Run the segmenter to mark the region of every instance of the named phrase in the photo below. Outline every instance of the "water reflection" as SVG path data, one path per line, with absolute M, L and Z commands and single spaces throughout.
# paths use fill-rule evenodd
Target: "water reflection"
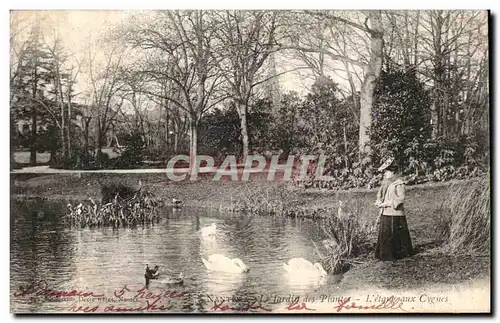
M 222 272 L 207 271 L 205 276 L 206 282 L 206 293 L 213 295 L 223 295 L 229 297 L 233 296 L 243 285 L 245 281 L 247 276 L 243 273 L 239 274 L 234 274 Z
M 316 290 L 326 283 L 329 279 L 327 277 L 313 276 L 308 276 L 301 273 L 290 273 L 284 271 L 283 273 L 287 280 L 287 284 L 293 293 L 299 292 L 305 289 L 312 290 Z

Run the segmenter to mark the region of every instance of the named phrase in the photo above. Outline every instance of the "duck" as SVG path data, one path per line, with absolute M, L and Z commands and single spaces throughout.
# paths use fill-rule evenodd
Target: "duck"
M 213 271 L 217 271 L 231 273 L 244 273 L 249 271 L 249 268 L 245 265 L 241 259 L 237 258 L 232 259 L 225 256 L 221 254 L 214 254 L 209 256 L 207 260 L 202 257 L 202 260 L 207 269 Z
M 166 284 L 181 284 L 184 282 L 183 277 L 183 273 L 181 272 L 178 277 L 170 277 L 165 275 L 165 278 L 159 279 L 160 275 L 158 265 L 154 266 L 154 269 L 150 269 L 148 265 L 146 265 L 145 273 L 146 285 L 149 285 L 150 280 L 158 280 L 159 283 Z
M 213 223 L 209 226 L 207 226 L 203 228 L 200 230 L 202 235 L 203 236 L 205 237 L 217 235 L 216 234 L 217 227 L 215 223 Z
M 327 273 L 323 267 L 320 263 L 314 263 L 314 264 L 307 260 L 303 258 L 293 258 L 289 260 L 288 264 L 283 263 L 283 267 L 288 273 L 295 274 L 299 274 L 303 275 L 312 276 L 326 277 Z
M 154 267 L 154 269 L 150 269 L 147 263 L 145 270 L 145 274 L 144 276 L 148 285 L 149 281 L 149 280 L 156 279 L 158 279 L 159 273 L 159 268 L 156 264 Z
M 172 198 L 172 203 L 175 209 L 176 208 L 180 208 L 182 205 L 183 203 L 184 202 L 175 198 Z

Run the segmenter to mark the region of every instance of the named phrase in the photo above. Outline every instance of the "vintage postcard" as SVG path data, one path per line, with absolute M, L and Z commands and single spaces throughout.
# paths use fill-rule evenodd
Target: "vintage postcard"
M 490 82 L 489 12 L 476 10 L 96 10 L 10 11 L 10 313 L 34 313 L 114 314 L 131 313 L 228 313 L 346 314 L 491 313 Z

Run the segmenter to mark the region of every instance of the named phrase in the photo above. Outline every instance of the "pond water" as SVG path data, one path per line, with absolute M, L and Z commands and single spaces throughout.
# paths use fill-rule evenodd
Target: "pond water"
M 61 312 L 90 310 L 98 312 L 111 311 L 119 306 L 123 310 L 151 305 L 154 301 L 158 309 L 162 304 L 172 312 L 206 312 L 223 299 L 234 308 L 258 300 L 268 308 L 284 307 L 279 301 L 297 295 L 341 293 L 336 288 L 339 276 L 332 276 L 322 280 L 291 277 L 283 268 L 283 262 L 295 257 L 302 257 L 314 262 L 319 260 L 312 241 L 318 242 L 323 239 L 321 223 L 316 221 L 234 214 L 224 214 L 214 211 L 191 209 L 172 210 L 168 208 L 162 209 L 162 220 L 157 224 L 132 229 L 128 228 L 71 229 L 59 219 L 65 208 L 65 203 L 11 201 L 11 267 L 10 274 L 11 312 Z M 230 274 L 211 272 L 206 269 L 201 259 L 212 254 L 222 254 L 231 258 L 239 258 L 251 269 L 247 274 Z M 144 289 L 144 270 L 147 263 L 151 267 L 158 265 L 162 274 L 168 273 L 176 277 L 182 271 L 184 278 L 184 285 L 167 285 L 160 280 L 151 282 L 147 290 L 154 294 L 147 295 Z M 49 290 L 58 291 L 74 291 L 93 293 L 95 297 L 53 297 L 47 294 L 40 296 Z M 217 224 L 217 235 L 213 238 L 203 238 L 198 230 L 213 223 Z M 177 292 L 164 297 L 154 296 L 166 290 Z M 33 283 L 31 290 L 25 288 Z M 25 293 L 19 293 L 24 288 Z

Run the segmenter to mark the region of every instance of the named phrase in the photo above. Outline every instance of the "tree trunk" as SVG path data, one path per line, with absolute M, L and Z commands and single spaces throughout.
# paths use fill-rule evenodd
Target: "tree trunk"
M 443 39 L 443 26 L 444 22 L 441 11 L 437 11 L 433 13 L 434 15 L 432 20 L 433 44 L 434 55 L 433 59 L 434 71 L 434 90 L 433 88 L 434 96 L 433 106 L 431 109 L 432 131 L 433 139 L 444 134 L 445 128 L 443 122 L 446 117 L 446 113 L 445 112 L 443 95 L 445 88 L 444 82 L 445 78 L 445 58 L 442 51 Z
M 102 148 L 104 144 L 104 139 L 105 139 L 102 132 L 103 132 L 102 130 L 100 118 L 98 115 L 98 123 L 97 121 L 98 127 L 97 145 L 97 152 L 99 155 L 102 154 Z
M 66 162 L 67 158 L 66 160 L 65 137 L 65 131 L 64 124 L 63 122 L 60 129 L 60 133 L 62 148 L 62 154 L 63 162 Z
M 37 143 L 37 113 L 36 102 L 32 108 L 31 114 L 32 122 L 31 136 L 30 157 L 30 164 L 35 165 L 36 163 Z
M 36 156 L 37 152 L 37 115 L 38 103 L 33 100 L 33 104 L 31 114 L 32 124 L 31 135 L 30 158 L 30 164 L 35 165 L 37 160 Z M 37 87 L 38 77 L 37 70 L 35 67 L 34 76 L 34 81 L 32 92 L 33 99 L 36 99 L 37 95 Z
M 278 118 L 281 110 L 281 92 L 279 82 L 277 75 L 276 62 L 275 52 L 271 52 L 269 55 L 270 69 L 269 73 L 269 77 L 271 77 L 269 86 L 270 96 L 272 103 L 272 112 L 275 119 Z
M 68 108 L 67 127 L 67 135 L 66 133 L 67 141 L 67 152 L 69 157 L 71 158 L 71 133 L 71 111 L 72 107 L 71 102 L 71 87 L 72 86 L 68 87 Z
M 190 123 L 189 122 L 190 128 L 189 127 L 190 141 L 190 153 L 189 151 L 190 157 L 190 164 L 189 162 L 190 174 L 194 165 L 195 159 L 196 161 L 197 149 L 197 119 L 195 116 L 191 116 Z
M 167 154 L 170 150 L 171 142 L 172 142 L 170 133 L 169 122 L 169 109 L 167 108 L 167 104 L 165 99 L 165 102 L 166 115 L 165 126 L 165 133 L 166 143 L 165 148 L 167 152 Z
M 431 136 L 432 140 L 437 138 L 439 134 L 439 130 L 438 125 L 439 125 L 438 108 L 438 101 L 437 94 L 433 94 L 433 101 L 431 105 L 431 125 L 432 129 Z
M 441 116 L 442 126 L 442 133 L 445 138 L 447 138 L 449 133 L 449 125 L 448 118 L 449 112 L 448 114 L 449 106 L 449 96 L 447 91 L 446 88 L 443 94 L 443 100 Z
M 174 133 L 174 153 L 177 153 L 178 151 L 178 134 L 176 130 Z
M 249 152 L 249 138 L 248 134 L 247 115 L 247 106 L 244 102 L 238 101 L 240 102 L 236 102 L 238 112 L 240 120 L 241 134 L 242 138 L 243 156 L 243 161 L 245 161 L 248 156 Z
M 420 11 L 417 11 L 416 16 L 415 28 L 414 33 L 414 44 L 413 42 L 414 48 L 414 59 L 413 64 L 414 66 L 418 66 L 418 43 L 419 27 Z
M 85 118 L 84 121 L 84 154 L 86 154 L 88 153 L 89 145 L 89 126 L 91 119 L 91 117 L 83 117 Z
M 97 149 L 98 153 L 102 153 L 102 148 L 104 145 L 104 141 L 105 139 L 101 134 L 100 132 L 98 136 Z
M 60 103 L 61 117 L 61 126 L 60 130 L 61 144 L 62 152 L 63 164 L 65 164 L 67 160 L 66 142 L 65 137 L 65 121 L 64 106 L 62 100 L 60 100 L 59 105 Z
M 66 145 L 66 124 L 65 120 L 64 101 L 64 95 L 62 90 L 62 86 L 59 71 L 58 62 L 56 59 L 56 77 L 55 81 L 56 91 L 56 101 L 58 101 L 60 106 L 61 116 L 61 130 L 60 128 L 61 143 L 63 163 L 65 166 L 68 159 Z
M 360 157 L 366 154 L 368 158 L 371 152 L 369 131 L 371 126 L 372 118 L 371 111 L 372 113 L 373 100 L 375 89 L 381 73 L 383 56 L 383 28 L 381 20 L 381 11 L 375 11 L 370 15 L 371 31 L 371 42 L 370 61 L 367 68 L 361 89 L 359 140 L 359 149 Z
M 13 170 L 16 163 L 15 161 L 14 154 L 14 150 L 16 149 L 18 140 L 18 133 L 16 123 L 14 119 L 12 114 L 12 110 L 11 109 L 10 116 L 10 150 L 9 148 L 10 156 L 10 170 Z
M 344 62 L 344 65 L 346 69 L 346 73 L 348 78 L 349 84 L 351 91 L 351 96 L 353 104 L 353 109 L 350 111 L 352 111 L 355 122 L 359 122 L 358 117 L 358 112 L 360 111 L 359 102 L 357 98 L 356 87 L 348 63 Z
M 194 123 L 192 126 L 192 158 L 196 158 L 197 154 L 197 123 Z

